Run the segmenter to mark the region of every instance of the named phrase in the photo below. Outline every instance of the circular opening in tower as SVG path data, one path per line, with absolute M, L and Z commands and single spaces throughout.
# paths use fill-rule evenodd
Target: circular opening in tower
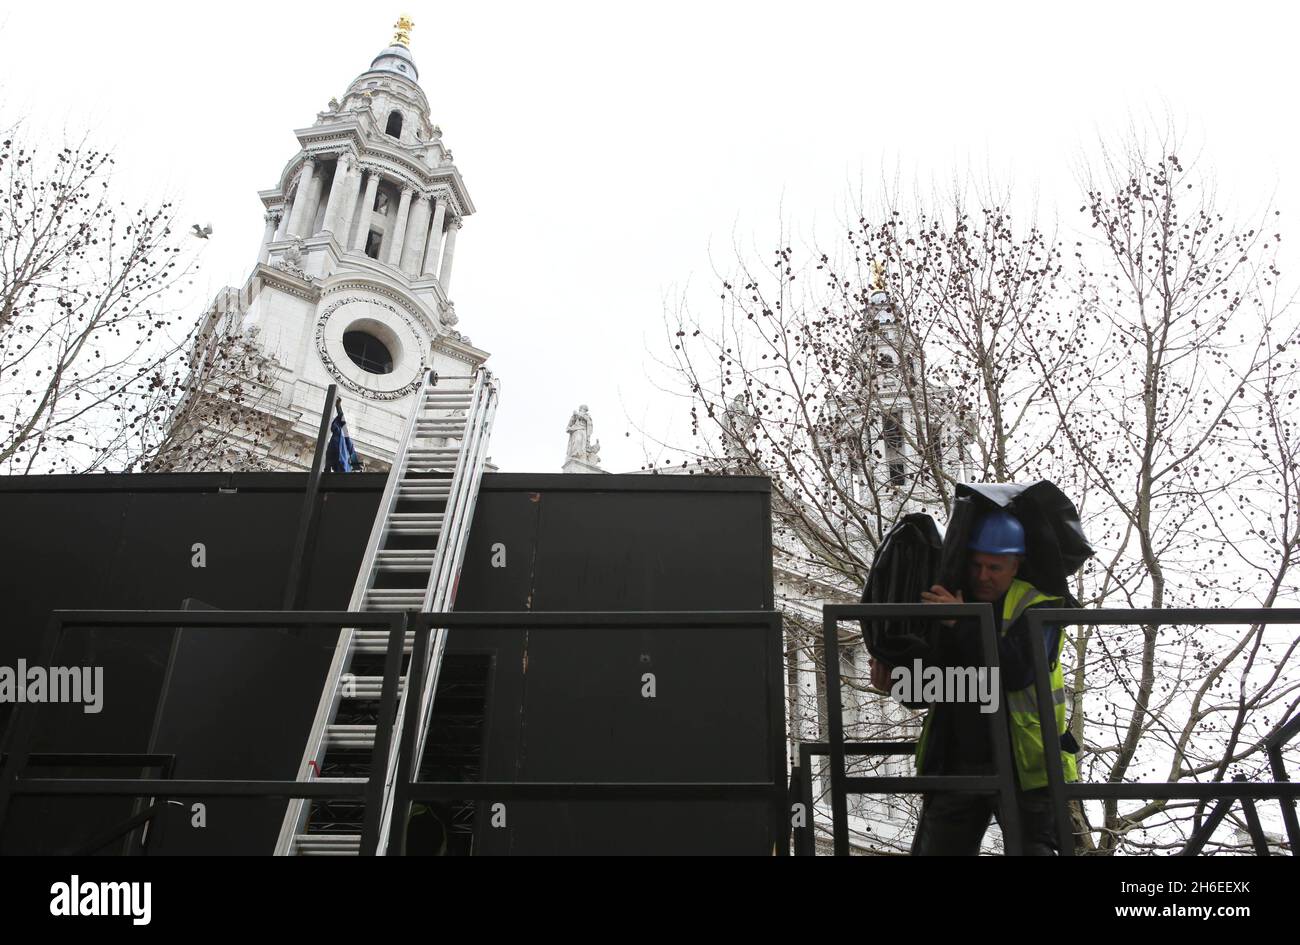
M 356 365 L 369 373 L 381 375 L 391 373 L 394 367 L 394 358 L 388 347 L 374 335 L 367 331 L 357 330 L 345 331 L 343 338 L 343 345 L 348 356 Z

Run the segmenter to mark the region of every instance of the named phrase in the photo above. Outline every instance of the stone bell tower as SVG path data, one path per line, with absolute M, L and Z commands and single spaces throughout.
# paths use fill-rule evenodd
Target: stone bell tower
M 337 383 L 356 448 L 371 469 L 384 468 L 394 452 L 423 371 L 433 368 L 444 376 L 469 374 L 488 357 L 456 329 L 458 319 L 449 294 L 458 234 L 474 207 L 418 81 L 418 70 L 409 46 L 412 21 L 402 16 L 390 45 L 307 127 L 295 131 L 301 149 L 285 164 L 274 187 L 259 193 L 266 211 L 266 226 L 257 262 L 243 289 L 223 289 L 209 313 L 209 322 L 259 348 L 274 367 L 255 405 L 263 431 L 254 438 L 246 421 L 230 439 L 236 452 L 262 454 L 262 468 L 300 468 L 309 465 L 328 384 Z

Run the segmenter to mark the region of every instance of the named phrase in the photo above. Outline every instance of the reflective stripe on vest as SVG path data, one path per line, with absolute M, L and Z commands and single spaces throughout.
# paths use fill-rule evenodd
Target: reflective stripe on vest
M 1048 785 L 1035 689 L 1032 684 L 1026 688 L 1005 693 L 1012 752 L 1015 758 L 1021 790 L 1029 790 Z M 1001 634 L 1005 635 L 1009 628 L 1030 607 L 1041 602 L 1060 601 L 1060 597 L 1043 594 L 1026 581 L 1013 580 L 1004 599 Z M 1064 681 L 1060 658 L 1065 636 L 1061 633 L 1050 676 L 1051 687 L 1059 739 L 1068 729 L 1066 714 Z M 928 711 L 916 749 L 916 771 L 924 775 L 923 763 L 933 712 Z M 1078 780 L 1076 759 L 1073 754 L 1062 751 L 1061 758 L 1066 782 Z

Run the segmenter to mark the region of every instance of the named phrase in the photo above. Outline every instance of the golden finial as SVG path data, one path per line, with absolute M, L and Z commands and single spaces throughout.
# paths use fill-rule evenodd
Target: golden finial
M 872 263 L 873 278 L 871 286 L 873 291 L 886 291 L 886 270 L 884 264 L 879 260 L 874 260 Z
M 392 41 L 393 45 L 402 45 L 409 48 L 410 32 L 415 25 L 408 15 L 401 15 L 394 27 L 396 31 Z

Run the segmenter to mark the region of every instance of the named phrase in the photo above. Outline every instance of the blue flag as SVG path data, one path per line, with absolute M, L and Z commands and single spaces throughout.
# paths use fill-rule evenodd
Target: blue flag
M 346 423 L 340 406 L 331 425 L 331 437 L 327 446 L 326 457 L 326 472 L 345 472 L 360 471 L 361 463 L 348 433 Z

